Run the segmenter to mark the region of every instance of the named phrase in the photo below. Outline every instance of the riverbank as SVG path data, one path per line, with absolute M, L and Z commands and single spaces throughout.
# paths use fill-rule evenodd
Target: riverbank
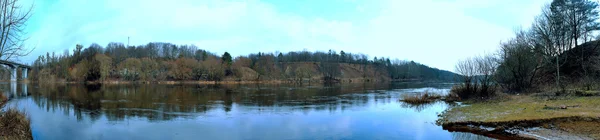
M 81 83 L 94 84 L 193 84 L 208 85 L 225 84 L 223 85 L 232 84 L 312 84 L 335 83 L 349 84 L 356 83 L 386 83 L 395 82 L 397 81 L 382 80 L 366 79 L 368 80 L 361 79 L 355 80 L 343 79 L 339 81 L 332 82 L 321 80 L 306 80 L 302 81 L 286 80 L 262 80 L 246 81 L 234 80 L 212 81 L 186 80 L 176 81 L 130 81 L 118 80 L 96 81 L 87 81 L 83 82 L 58 80 L 60 81 L 46 81 L 42 82 L 36 81 L 25 81 L 23 82 L 30 83 L 55 84 L 77 84 Z M 4 82 L 9 82 L 8 80 Z
M 5 140 L 28 140 L 33 139 L 30 127 L 30 122 L 26 114 L 15 109 L 10 108 L 4 111 L 0 111 L 0 139 Z M 4 107 L 8 100 L 4 95 L 0 93 L 0 108 Z
M 472 132 L 491 136 L 495 135 L 534 139 L 600 139 L 600 96 L 579 96 L 573 95 L 561 96 L 557 96 L 541 93 L 527 95 L 504 95 L 501 100 L 493 100 L 478 102 L 468 102 L 461 106 L 455 107 L 448 110 L 441 114 L 438 124 L 443 126 L 444 129 L 451 131 Z

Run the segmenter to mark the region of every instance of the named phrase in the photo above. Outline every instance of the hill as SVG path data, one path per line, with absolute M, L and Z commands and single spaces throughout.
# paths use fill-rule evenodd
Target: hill
M 78 45 L 72 54 L 67 51 L 60 56 L 48 53 L 44 56 L 40 56 L 34 63 L 30 75 L 30 80 L 37 81 L 41 79 L 49 79 L 48 81 L 176 81 L 276 81 L 299 82 L 360 82 L 383 81 L 405 81 L 409 80 L 430 81 L 453 81 L 457 75 L 451 72 L 429 67 L 412 61 L 402 61 L 396 60 L 392 62 L 389 58 L 382 57 L 370 59 L 364 54 L 353 54 L 342 51 L 314 52 L 302 51 L 283 53 L 265 53 L 261 52 L 233 58 L 228 52 L 218 55 L 199 49 L 195 46 L 179 45 L 158 42 L 145 45 L 125 47 L 122 43 L 109 43 L 105 48 L 95 43 L 84 49 L 82 45 Z

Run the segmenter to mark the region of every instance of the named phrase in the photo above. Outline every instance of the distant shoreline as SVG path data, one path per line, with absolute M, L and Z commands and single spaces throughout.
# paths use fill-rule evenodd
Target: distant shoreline
M 195 84 L 206 85 L 229 84 L 313 84 L 336 83 L 344 84 L 355 83 L 378 83 L 401 82 L 408 82 L 405 80 L 362 80 L 349 80 L 345 79 L 338 82 L 329 82 L 321 80 L 302 81 L 284 80 L 270 80 L 248 81 L 234 81 L 230 80 L 224 81 L 195 81 L 191 80 L 173 81 L 122 81 L 118 80 L 100 81 L 79 81 L 81 82 L 73 81 L 56 81 L 50 82 L 28 81 L 16 81 L 19 83 L 31 83 L 54 84 Z M 1 82 L 12 82 L 10 81 L 2 80 Z M 420 81 L 418 80 L 407 80 L 410 81 Z

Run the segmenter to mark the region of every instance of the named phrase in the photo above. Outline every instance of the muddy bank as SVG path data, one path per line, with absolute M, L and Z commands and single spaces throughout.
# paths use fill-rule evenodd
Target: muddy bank
M 444 129 L 452 131 L 469 132 L 492 136 L 495 135 L 514 137 L 521 139 L 531 138 L 536 139 L 600 139 L 600 96 L 563 96 L 557 97 L 553 96 L 549 97 L 536 94 L 529 95 L 507 95 L 500 100 L 495 100 L 472 102 L 459 106 L 453 107 L 440 114 L 437 124 L 443 126 Z
M 520 120 L 496 122 L 467 121 L 463 122 L 437 122 L 446 130 L 453 132 L 466 132 L 473 133 L 499 139 L 600 139 L 600 117 L 587 117 L 574 116 L 570 117 L 565 117 L 530 120 Z
M 536 138 L 527 137 L 503 131 L 500 131 L 490 127 L 486 127 L 471 125 L 453 125 L 451 126 L 447 126 L 442 128 L 450 132 L 463 132 L 475 134 L 484 136 L 497 139 L 534 139 Z

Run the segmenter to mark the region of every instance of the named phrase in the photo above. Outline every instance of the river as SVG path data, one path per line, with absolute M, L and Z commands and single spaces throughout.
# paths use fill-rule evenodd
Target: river
M 438 114 L 452 105 L 442 102 L 417 106 L 412 106 L 398 101 L 402 94 L 413 94 L 424 91 L 447 94 L 452 84 L 434 83 L 353 84 L 341 85 L 195 85 L 190 84 L 172 85 L 150 84 L 100 85 L 65 84 L 42 85 L 34 84 L 11 84 L 5 83 L 0 85 L 1 90 L 11 99 L 5 108 L 14 107 L 27 113 L 31 120 L 31 126 L 34 139 L 93 140 L 170 139 L 176 140 L 185 139 L 295 139 L 433 139 L 437 140 L 450 139 L 488 139 L 485 137 L 468 133 L 449 132 L 434 124 Z

